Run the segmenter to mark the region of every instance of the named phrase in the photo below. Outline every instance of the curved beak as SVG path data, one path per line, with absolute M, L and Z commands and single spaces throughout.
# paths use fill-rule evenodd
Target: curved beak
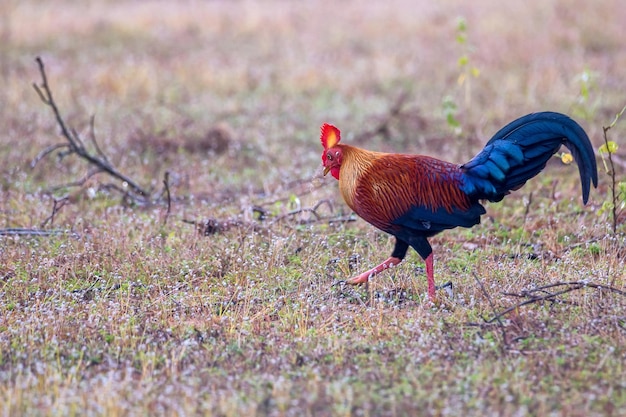
M 329 166 L 325 166 L 327 167 L 324 167 L 323 175 L 326 176 L 328 172 L 329 172 L 331 168 Z

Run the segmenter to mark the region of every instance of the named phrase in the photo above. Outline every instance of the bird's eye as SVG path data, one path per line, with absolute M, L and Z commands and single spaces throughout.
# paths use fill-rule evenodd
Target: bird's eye
M 327 160 L 331 161 L 333 158 L 331 153 L 328 153 L 327 156 Z

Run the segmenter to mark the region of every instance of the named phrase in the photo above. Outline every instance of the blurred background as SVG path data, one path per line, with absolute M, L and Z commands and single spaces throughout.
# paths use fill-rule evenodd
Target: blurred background
M 602 124 L 607 125 L 624 103 L 626 55 L 626 12 L 618 1 L 550 1 L 509 2 L 444 0 L 439 2 L 396 0 L 386 2 L 280 1 L 61 1 L 53 2 L 5 0 L 0 6 L 0 106 L 2 182 L 5 188 L 25 180 L 33 188 L 68 176 L 50 165 L 52 158 L 31 171 L 27 166 L 40 150 L 59 140 L 54 120 L 30 84 L 41 81 L 34 58 L 41 55 L 60 109 L 73 127 L 86 133 L 91 115 L 95 117 L 95 132 L 100 146 L 114 164 L 145 183 L 159 183 L 163 170 L 170 169 L 186 193 L 228 187 L 245 191 L 274 187 L 287 179 L 312 177 L 319 166 L 318 128 L 323 121 L 337 124 L 348 138 L 356 136 L 361 146 L 383 150 L 425 153 L 461 162 L 479 149 L 495 130 L 514 118 L 532 111 L 551 110 L 569 113 L 585 127 L 595 143 L 599 143 Z M 385 123 L 389 134 L 358 136 L 375 129 Z M 72 170 L 71 160 L 63 168 Z

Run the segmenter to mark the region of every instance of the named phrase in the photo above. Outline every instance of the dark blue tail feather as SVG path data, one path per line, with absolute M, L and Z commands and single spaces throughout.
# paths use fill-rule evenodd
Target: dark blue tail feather
M 476 199 L 486 199 L 490 201 L 499 201 L 511 191 L 519 188 L 527 181 L 542 171 L 549 159 L 564 145 L 569 149 L 578 165 L 582 185 L 583 203 L 587 204 L 591 183 L 597 187 L 597 167 L 592 145 L 586 133 L 574 120 L 563 114 L 551 112 L 543 112 L 526 115 L 512 122 L 497 132 L 480 153 L 462 167 L 465 173 L 463 191 Z

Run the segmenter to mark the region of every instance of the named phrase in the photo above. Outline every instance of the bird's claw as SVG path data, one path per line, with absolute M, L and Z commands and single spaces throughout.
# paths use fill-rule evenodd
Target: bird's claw
M 436 290 L 452 288 L 452 283 L 453 282 L 449 281 L 443 284 L 437 285 L 435 286 Z
M 331 285 L 331 287 L 335 287 L 336 286 L 341 285 L 342 287 L 346 285 L 351 285 L 368 284 L 370 275 L 372 274 L 369 274 L 365 273 L 347 280 L 341 280 L 337 281 Z
M 346 284 L 352 285 L 367 284 L 371 275 L 373 274 L 369 273 L 364 273 L 360 275 L 352 278 L 345 281 Z
M 449 298 L 453 298 L 453 286 L 451 281 L 446 282 L 446 283 L 439 285 L 435 286 L 436 290 L 444 290 Z

